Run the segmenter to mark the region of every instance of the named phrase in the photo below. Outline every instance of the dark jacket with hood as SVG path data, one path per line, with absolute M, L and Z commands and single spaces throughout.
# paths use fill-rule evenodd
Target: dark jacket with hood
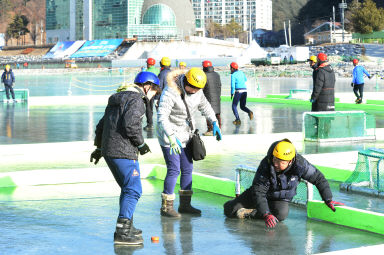
M 167 76 L 170 71 L 171 71 L 169 66 L 163 66 L 158 76 L 160 83 L 159 85 L 162 91 L 167 85 Z
M 115 158 L 122 158 L 134 160 L 138 160 L 138 146 L 144 143 L 144 139 L 142 133 L 142 119 L 145 113 L 145 107 L 143 98 L 145 97 L 144 93 L 137 87 L 133 86 L 124 91 L 116 93 L 110 96 L 108 102 L 104 115 L 97 125 L 95 130 L 96 135 L 94 145 L 102 149 L 102 155 Z
M 334 111 L 335 107 L 334 106 L 334 100 L 335 102 L 334 96 L 335 90 L 334 92 L 335 82 L 335 74 L 333 68 L 327 63 L 320 63 L 316 71 L 315 77 L 314 88 L 311 97 L 313 101 L 313 108 L 312 106 L 313 111 Z
M 12 85 L 15 81 L 15 77 L 13 72 L 11 68 L 8 73 L 5 69 L 1 77 L 1 82 L 8 86 L 12 86 Z
M 211 105 L 215 113 L 216 114 L 220 114 L 221 110 L 220 102 L 221 90 L 221 85 L 222 87 L 220 76 L 217 72 L 215 72 L 213 66 L 208 66 L 210 67 L 204 67 L 203 70 L 205 73 L 207 77 L 207 81 L 205 86 L 203 90 L 204 94 L 208 101 Z
M 249 189 L 251 189 L 252 199 L 256 207 L 258 213 L 264 214 L 270 212 L 268 204 L 268 200 L 291 201 L 296 194 L 296 189 L 301 179 L 306 180 L 316 186 L 323 200 L 326 201 L 332 200 L 332 194 L 328 182 L 320 171 L 306 160 L 304 157 L 297 153 L 290 166 L 279 175 L 274 169 L 272 161 L 273 157 L 273 148 L 281 141 L 276 141 L 269 148 L 267 156 L 261 161 L 254 178 L 252 185 Z

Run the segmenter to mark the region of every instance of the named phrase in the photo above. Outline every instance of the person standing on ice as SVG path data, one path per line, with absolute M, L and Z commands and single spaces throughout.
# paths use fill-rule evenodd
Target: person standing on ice
M 180 69 L 171 72 L 168 76 L 168 84 L 165 88 L 161 96 L 158 111 L 157 135 L 167 167 L 167 174 L 164 183 L 164 188 L 161 195 L 162 201 L 160 212 L 162 216 L 173 217 L 180 217 L 180 213 L 184 213 L 196 215 L 200 215 L 202 211 L 191 206 L 192 186 L 192 175 L 193 167 L 192 152 L 187 149 L 186 146 L 195 130 L 191 130 L 191 122 L 195 127 L 193 117 L 195 112 L 199 110 L 203 116 L 211 122 L 213 126 L 213 134 L 217 140 L 222 140 L 222 135 L 215 114 L 211 106 L 205 97 L 202 90 L 205 87 L 207 78 L 204 72 L 198 68 L 192 68 L 187 72 Z M 177 179 L 181 171 L 179 197 L 180 195 L 180 203 L 177 213 L 173 208 L 175 197 L 174 191 Z M 189 121 L 188 112 L 189 111 L 192 119 Z
M 314 86 L 316 78 L 317 70 L 318 67 L 317 58 L 315 55 L 312 55 L 307 61 L 309 62 L 309 66 L 311 67 L 313 71 L 312 74 L 313 84 L 312 91 L 314 91 Z M 314 106 L 316 105 L 312 103 L 312 110 L 310 111 L 315 111 Z
M 315 185 L 325 203 L 332 211 L 336 211 L 335 206 L 344 205 L 343 203 L 336 202 L 332 200 L 332 193 L 328 182 L 322 173 L 302 156 L 296 152 L 294 145 L 288 139 L 284 139 L 273 143 L 267 152 L 267 156 L 261 161 L 254 178 L 251 186 L 236 198 L 225 203 L 224 206 L 224 214 L 228 217 L 264 219 L 265 223 L 268 228 L 272 228 L 276 226 L 279 221 L 283 221 L 288 215 L 289 209 L 289 203 L 296 194 L 297 187 L 301 179 L 303 179 Z
M 319 53 L 317 56 L 317 60 L 318 66 L 316 70 L 316 76 L 314 84 L 314 88 L 311 97 L 310 101 L 312 104 L 312 111 L 335 111 L 335 106 L 334 102 L 335 100 L 335 89 L 334 91 L 335 83 L 335 74 L 333 69 L 327 60 L 327 55 L 323 53 Z
M 203 71 L 204 71 L 207 77 L 207 81 L 206 85 L 203 90 L 203 92 L 208 101 L 211 105 L 215 113 L 220 129 L 221 127 L 221 115 L 220 117 L 221 109 L 221 85 L 222 87 L 220 76 L 217 72 L 214 71 L 214 68 L 211 61 L 206 60 L 202 62 L 203 67 Z M 213 127 L 210 121 L 208 119 L 207 122 L 207 132 L 204 133 L 205 136 L 212 136 L 213 134 Z
M 357 99 L 355 101 L 356 104 L 361 104 L 362 102 L 364 86 L 364 74 L 370 79 L 371 79 L 371 75 L 369 73 L 363 66 L 357 64 L 360 62 L 356 59 L 353 59 L 353 63 L 354 67 L 353 72 L 353 77 L 351 85 L 353 87 L 353 91 Z
M 133 215 L 138 201 L 142 193 L 140 174 L 140 169 L 138 159 L 138 154 L 143 155 L 150 151 L 149 147 L 145 142 L 142 133 L 142 119 L 145 113 L 145 108 L 144 101 L 150 99 L 157 94 L 161 93 L 159 86 L 159 80 L 157 76 L 150 72 L 140 72 L 136 77 L 134 81 L 135 85 L 122 85 L 118 90 L 118 92 L 110 96 L 108 102 L 104 115 L 96 126 L 96 135 L 94 143 L 97 148 L 91 155 L 90 161 L 95 160 L 96 165 L 103 156 L 121 190 L 120 197 L 120 210 L 117 221 L 116 228 L 114 235 L 114 243 L 118 245 L 141 245 L 143 242 L 142 231 L 133 227 Z
M 248 115 L 251 121 L 253 118 L 253 112 L 249 109 L 246 106 L 247 94 L 247 90 L 246 83 L 247 79 L 244 73 L 245 72 L 240 71 L 237 63 L 233 61 L 230 65 L 231 77 L 231 99 L 233 99 L 232 104 L 232 109 L 236 119 L 233 122 L 233 124 L 238 125 L 242 124 L 237 110 L 237 106 L 240 101 L 240 109 L 248 114 Z
M 15 96 L 13 88 L 15 81 L 15 77 L 10 65 L 7 64 L 1 77 L 1 82 L 4 83 L 7 100 L 7 102 L 10 102 L 10 94 L 11 94 L 13 102 L 17 102 L 15 100 Z

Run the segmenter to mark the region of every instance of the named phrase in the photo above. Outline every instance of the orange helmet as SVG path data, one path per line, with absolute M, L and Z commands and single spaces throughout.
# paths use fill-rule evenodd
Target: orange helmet
M 322 61 L 324 61 L 322 62 L 327 61 L 327 55 L 324 53 L 319 53 L 317 56 L 318 60 Z
M 238 64 L 236 62 L 232 62 L 230 65 L 230 67 L 237 70 L 238 68 Z
M 146 62 L 147 62 L 147 64 L 151 65 L 155 65 L 156 62 L 155 59 L 151 58 L 148 58 Z
M 212 66 L 212 65 L 211 61 L 207 60 L 204 60 L 206 61 L 202 61 L 204 62 L 202 63 L 204 68 L 206 68 Z

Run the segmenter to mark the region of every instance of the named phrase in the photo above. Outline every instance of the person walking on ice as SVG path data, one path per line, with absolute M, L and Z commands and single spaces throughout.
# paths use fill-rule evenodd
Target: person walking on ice
M 150 99 L 161 92 L 159 85 L 159 80 L 157 76 L 151 72 L 140 72 L 136 77 L 134 81 L 135 85 L 122 85 L 118 90 L 118 92 L 110 96 L 108 102 L 104 115 L 96 126 L 96 135 L 94 143 L 97 148 L 91 155 L 91 163 L 94 159 L 96 165 L 103 156 L 121 190 L 120 197 L 120 209 L 114 235 L 114 243 L 118 245 L 141 245 L 143 242 L 142 231 L 133 227 L 133 215 L 138 201 L 142 193 L 142 189 L 140 177 L 140 169 L 138 159 L 138 154 L 143 155 L 150 151 L 149 147 L 145 142 L 142 133 L 142 119 L 145 113 L 145 106 L 144 101 Z
M 251 186 L 236 198 L 225 203 L 224 206 L 224 213 L 227 217 L 248 218 L 257 218 L 264 219 L 265 223 L 268 228 L 272 228 L 276 226 L 279 221 L 283 221 L 288 216 L 289 208 L 289 203 L 296 194 L 296 189 L 301 179 L 303 179 L 315 185 L 325 203 L 331 210 L 335 212 L 335 206 L 344 205 L 343 203 L 336 202 L 332 200 L 332 193 L 328 182 L 320 171 L 302 156 L 296 152 L 294 145 L 287 139 L 283 139 L 272 143 L 265 157 L 261 161 L 254 178 Z
M 233 99 L 232 104 L 232 109 L 235 116 L 235 121 L 233 121 L 233 124 L 238 125 L 242 124 L 237 110 L 237 106 L 240 101 L 240 109 L 248 114 L 248 115 L 251 121 L 253 118 L 253 112 L 249 109 L 246 106 L 247 94 L 247 90 L 246 83 L 247 79 L 244 73 L 245 72 L 240 71 L 237 63 L 233 61 L 230 65 L 231 77 L 231 99 Z
M 7 102 L 11 102 L 10 99 L 10 94 L 11 94 L 13 102 L 16 102 L 13 88 L 15 81 L 15 77 L 10 65 L 7 64 L 1 77 L 1 82 L 4 83 L 7 100 Z
M 364 86 L 364 73 L 370 80 L 372 77 L 364 67 L 360 65 L 358 65 L 359 61 L 357 59 L 353 59 L 353 63 L 354 67 L 353 72 L 353 77 L 351 85 L 353 87 L 353 91 L 356 97 L 355 103 L 357 104 L 361 104 L 362 102 Z
M 193 117 L 195 112 L 199 110 L 203 116 L 211 122 L 213 126 L 213 134 L 217 140 L 222 140 L 222 135 L 215 114 L 211 106 L 205 97 L 202 90 L 205 87 L 207 78 L 204 72 L 198 68 L 192 68 L 187 72 L 179 69 L 171 72 L 167 77 L 168 83 L 161 96 L 158 111 L 157 135 L 167 167 L 167 173 L 164 182 L 164 188 L 161 196 L 162 200 L 160 212 L 162 216 L 175 217 L 181 217 L 180 213 L 184 213 L 196 215 L 201 215 L 201 210 L 195 208 L 191 205 L 192 189 L 192 177 L 193 165 L 192 152 L 189 147 L 186 147 L 192 136 L 195 130 L 191 130 L 195 123 Z M 181 171 L 179 197 L 180 195 L 180 203 L 177 213 L 173 208 L 175 197 L 174 191 L 177 179 Z

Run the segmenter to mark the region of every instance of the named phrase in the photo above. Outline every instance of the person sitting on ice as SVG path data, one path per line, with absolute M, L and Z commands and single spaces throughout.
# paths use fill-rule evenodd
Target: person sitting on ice
M 265 223 L 268 228 L 272 228 L 276 226 L 279 221 L 283 221 L 288 216 L 289 208 L 289 203 L 296 194 L 296 189 L 301 179 L 303 179 L 315 185 L 325 203 L 332 211 L 336 211 L 335 206 L 344 204 L 332 200 L 332 193 L 328 182 L 320 171 L 302 156 L 296 152 L 294 145 L 287 139 L 274 142 L 270 147 L 266 157 L 261 161 L 254 178 L 252 185 L 239 196 L 234 199 L 229 201 L 224 204 L 224 213 L 227 217 L 248 218 L 259 218 L 264 219 Z

